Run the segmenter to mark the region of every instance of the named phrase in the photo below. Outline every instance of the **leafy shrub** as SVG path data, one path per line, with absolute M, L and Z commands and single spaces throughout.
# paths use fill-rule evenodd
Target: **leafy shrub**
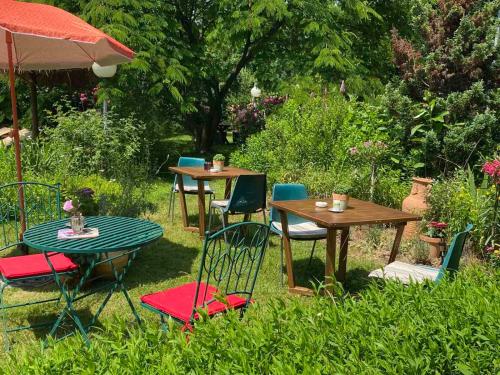
M 82 112 L 71 110 L 67 112 L 58 111 L 52 118 L 57 127 L 45 129 L 43 142 L 43 146 L 38 146 L 47 160 L 47 154 L 51 155 L 52 163 L 36 163 L 38 173 L 48 172 L 53 173 L 58 170 L 62 174 L 102 174 L 109 178 L 115 178 L 127 175 L 133 168 L 145 169 L 140 166 L 147 166 L 149 153 L 149 147 L 144 137 L 145 125 L 134 117 L 120 118 L 111 113 L 104 117 L 93 109 Z M 39 153 L 30 154 L 34 157 Z
M 475 227 L 472 233 L 473 247 L 478 250 L 483 248 L 491 232 L 491 226 L 493 222 L 495 195 L 495 186 L 488 186 L 487 180 L 483 180 L 479 187 L 476 187 L 475 177 L 470 169 L 466 171 L 460 169 L 450 178 L 442 178 L 433 183 L 428 199 L 430 210 L 423 216 L 426 221 L 435 220 L 445 222 L 449 224 L 448 234 L 452 235 L 463 230 L 468 223 L 472 223 Z
M 383 131 L 383 121 L 377 108 L 370 105 L 346 100 L 339 96 L 315 96 L 305 100 L 289 99 L 281 109 L 267 119 L 266 129 L 248 139 L 247 144 L 231 155 L 231 162 L 239 166 L 267 173 L 270 186 L 277 182 L 301 182 L 307 185 L 311 195 L 330 195 L 337 185 L 347 183 L 356 187 L 352 196 L 368 198 L 370 190 L 371 162 L 354 160 L 349 151 L 353 146 L 362 146 L 365 141 L 387 141 L 387 137 Z M 380 203 L 400 204 L 399 195 L 395 198 L 386 196 L 376 185 L 374 199 Z M 383 171 L 388 168 L 389 158 L 377 166 Z M 400 185 L 400 179 L 393 174 L 389 178 Z M 386 153 L 395 156 L 393 148 L 389 148 Z M 384 173 L 379 173 L 381 181 Z
M 143 330 L 131 327 L 123 320 L 106 327 L 105 331 L 94 335 L 90 348 L 85 348 L 81 339 L 72 338 L 44 350 L 37 346 L 27 350 L 12 352 L 3 365 L 3 371 L 14 374 L 67 373 L 255 373 L 259 374 L 280 373 L 301 373 L 314 374 L 333 373 L 354 374 L 365 373 L 410 374 L 490 374 L 500 371 L 500 362 L 497 355 L 500 327 L 500 308 L 497 302 L 500 297 L 500 271 L 477 267 L 460 273 L 454 282 L 446 280 L 435 286 L 413 284 L 407 287 L 395 282 L 387 283 L 381 289 L 374 282 L 356 298 L 345 296 L 332 299 L 317 297 L 306 300 L 302 298 L 277 299 L 266 305 L 251 307 L 242 321 L 233 313 L 198 324 L 188 343 L 176 324 L 169 333 L 163 333 L 156 324 L 146 323 Z

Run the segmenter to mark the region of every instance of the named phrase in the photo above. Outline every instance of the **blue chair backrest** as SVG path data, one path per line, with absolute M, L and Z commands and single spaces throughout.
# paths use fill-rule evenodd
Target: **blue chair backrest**
M 442 279 L 447 271 L 451 273 L 452 275 L 458 271 L 460 260 L 467 237 L 469 233 L 473 228 L 473 224 L 468 224 L 465 230 L 455 235 L 449 247 L 445 258 L 441 267 L 438 275 L 435 281 L 437 282 Z
M 226 206 L 225 212 L 240 213 L 252 213 L 257 211 L 257 210 L 266 208 L 266 175 L 261 174 L 257 175 L 242 175 L 238 177 L 227 206 Z
M 272 201 L 300 200 L 308 199 L 308 194 L 305 185 L 301 184 L 276 184 L 273 186 L 272 197 Z M 308 221 L 305 219 L 292 214 L 287 215 L 289 225 L 302 223 Z M 281 219 L 277 209 L 272 206 L 270 215 L 271 219 L 271 222 L 281 222 Z
M 178 167 L 199 167 L 203 168 L 204 167 L 205 159 L 201 158 L 185 157 L 180 157 L 178 161 Z M 197 181 L 193 180 L 190 176 L 184 175 L 183 176 L 183 181 L 184 187 L 191 186 L 197 186 Z M 177 182 L 177 174 L 174 179 L 174 189 Z M 207 182 L 205 182 L 205 185 L 207 185 Z

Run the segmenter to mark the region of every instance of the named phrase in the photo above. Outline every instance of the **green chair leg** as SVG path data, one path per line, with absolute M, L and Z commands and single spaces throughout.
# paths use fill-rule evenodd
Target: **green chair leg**
M 1 313 L 2 335 L 4 342 L 4 346 L 6 352 L 10 349 L 10 344 L 8 336 L 7 319 L 6 314 L 6 310 L 4 306 L 4 300 L 3 295 L 6 285 L 7 284 L 3 283 L 0 287 L 0 307 Z
M 308 264 L 309 268 L 311 265 L 313 256 L 314 256 L 315 249 L 317 240 L 314 240 L 310 256 Z

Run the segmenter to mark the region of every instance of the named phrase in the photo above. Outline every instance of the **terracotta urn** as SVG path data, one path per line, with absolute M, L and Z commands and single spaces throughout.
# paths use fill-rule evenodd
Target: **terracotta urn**
M 426 197 L 430 189 L 432 183 L 432 179 L 424 178 L 414 177 L 410 195 L 405 198 L 402 203 L 402 210 L 411 213 L 421 216 L 428 210 L 428 205 L 426 201 Z M 416 236 L 419 231 L 419 222 L 413 221 L 407 224 L 403 233 L 403 239 L 409 239 Z
M 429 246 L 429 260 L 438 259 L 442 258 L 441 257 L 441 252 L 445 250 L 446 246 L 446 243 L 444 238 L 440 238 L 430 237 L 422 234 L 419 236 L 422 241 L 426 242 Z

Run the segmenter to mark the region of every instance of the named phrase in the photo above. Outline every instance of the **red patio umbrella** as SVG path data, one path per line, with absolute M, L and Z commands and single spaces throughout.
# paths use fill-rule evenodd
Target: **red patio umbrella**
M 90 68 L 94 62 L 102 66 L 114 65 L 130 61 L 133 57 L 134 52 L 114 39 L 75 16 L 61 9 L 49 5 L 23 2 L 11 0 L 0 0 L 0 70 L 9 70 L 9 75 L 13 123 L 13 134 L 15 149 L 17 180 L 22 183 L 22 177 L 18 120 L 15 87 L 15 71 L 52 70 L 83 68 Z M 24 201 L 23 190 L 20 188 L 20 209 L 24 212 Z M 23 233 L 25 229 L 24 215 L 20 214 Z

